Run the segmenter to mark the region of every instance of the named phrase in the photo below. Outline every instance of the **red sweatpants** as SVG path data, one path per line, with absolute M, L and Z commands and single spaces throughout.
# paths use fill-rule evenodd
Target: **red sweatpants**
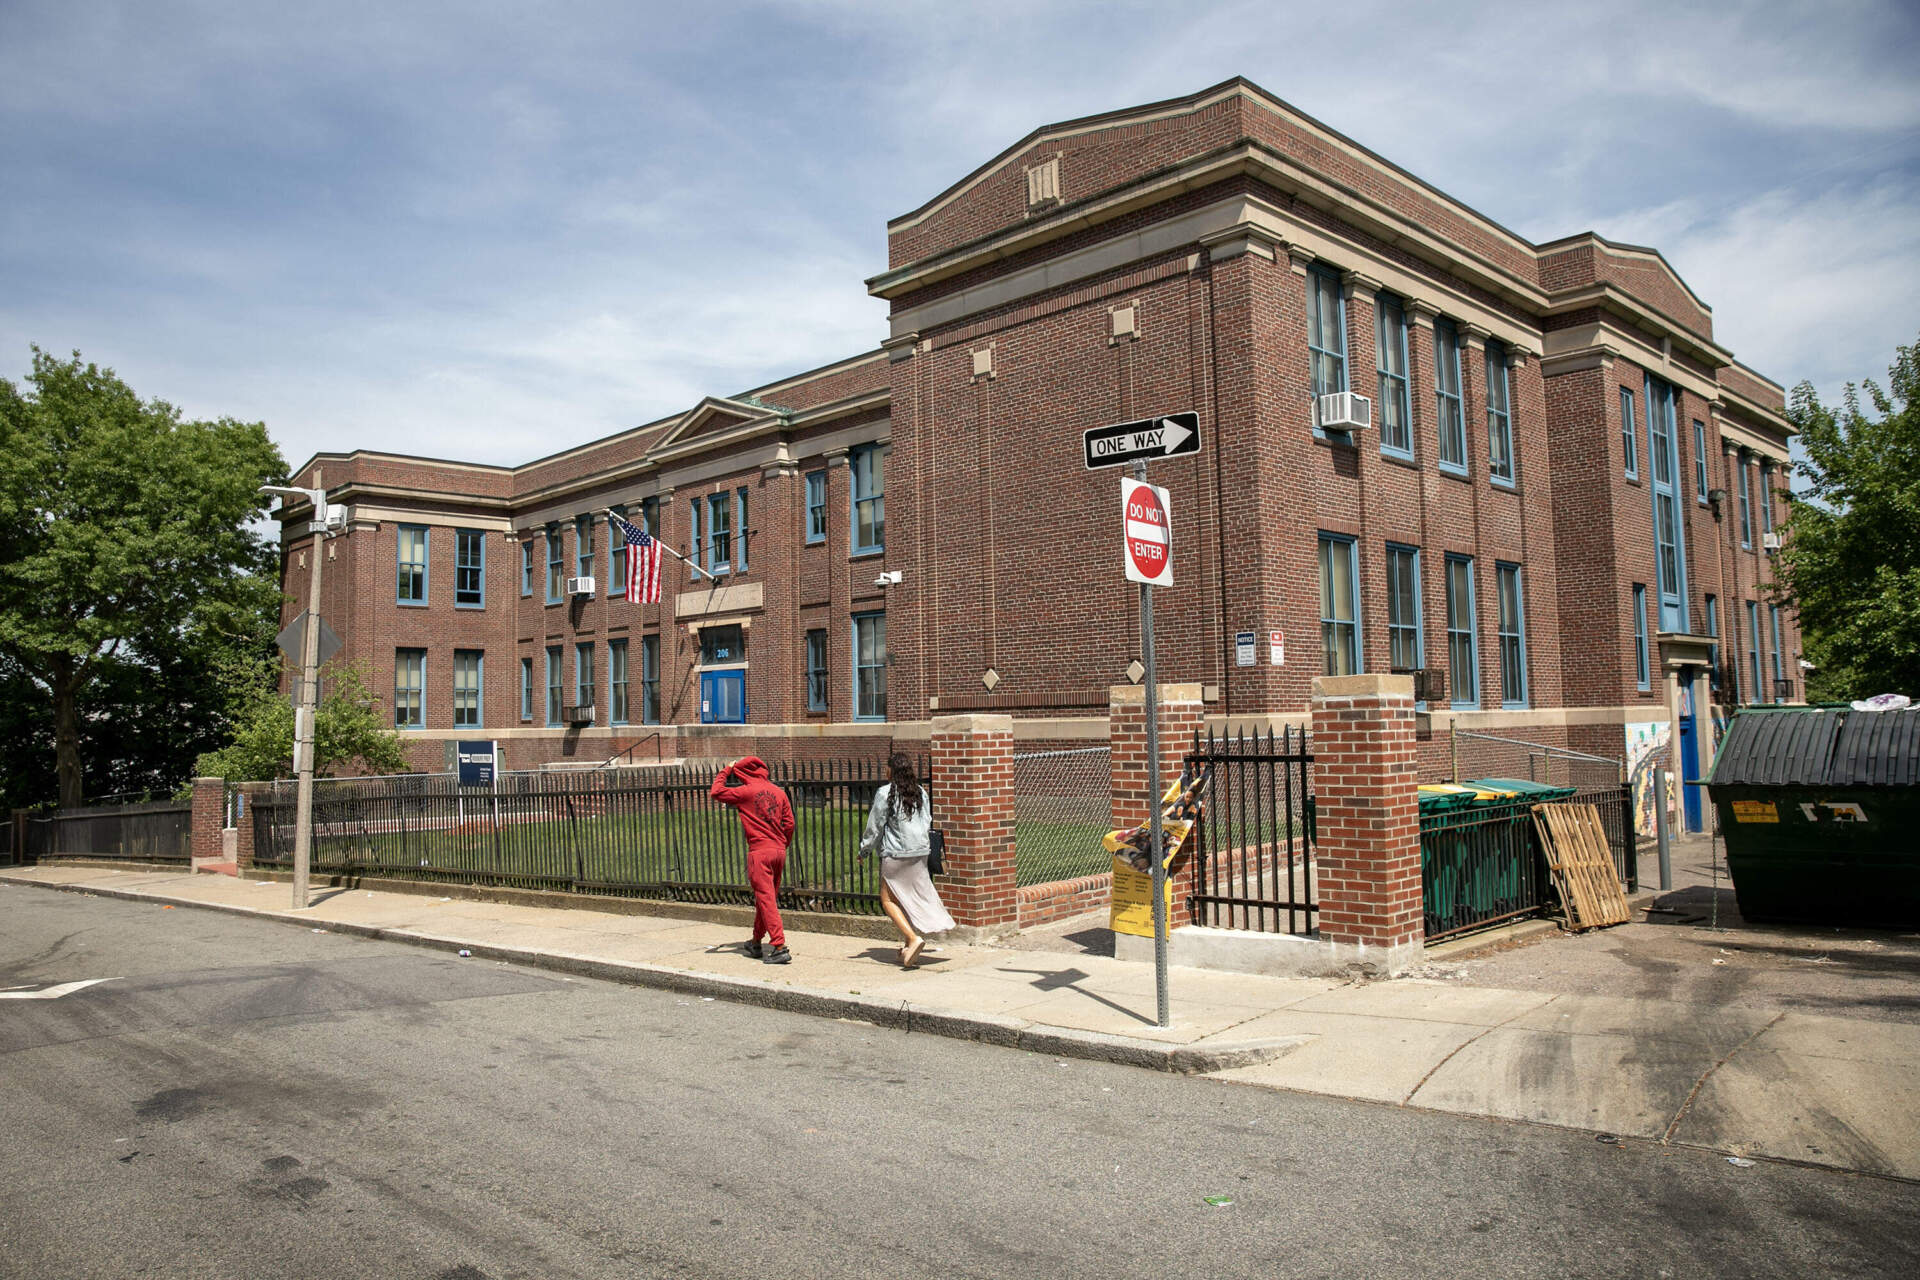
M 750 852 L 748 860 L 748 875 L 754 898 L 755 910 L 753 937 L 756 941 L 765 936 L 774 947 L 783 947 L 785 943 L 783 923 L 777 906 L 777 890 L 786 859 L 785 849 L 777 853 L 763 854 Z

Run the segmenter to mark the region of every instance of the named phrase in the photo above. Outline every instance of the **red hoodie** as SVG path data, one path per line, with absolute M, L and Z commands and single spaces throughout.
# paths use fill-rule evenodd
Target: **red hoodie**
M 795 832 L 795 822 L 790 802 L 782 789 L 770 781 L 768 768 L 761 758 L 749 756 L 722 770 L 716 777 L 709 792 L 712 798 L 737 810 L 748 841 L 750 857 L 783 856 Z

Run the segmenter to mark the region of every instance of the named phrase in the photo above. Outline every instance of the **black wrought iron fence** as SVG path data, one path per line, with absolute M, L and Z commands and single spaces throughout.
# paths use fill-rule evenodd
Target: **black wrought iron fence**
M 461 788 L 450 774 L 315 780 L 311 863 L 316 873 L 385 876 L 715 903 L 749 903 L 745 844 L 735 812 L 709 799 L 712 771 L 673 766 L 592 771 L 504 773 L 492 789 Z M 797 821 L 780 893 L 788 908 L 870 914 L 879 911 L 877 865 L 857 858 L 859 837 L 885 769 L 875 760 L 776 765 L 772 778 L 789 793 Z M 256 864 L 279 867 L 292 865 L 296 789 L 284 782 L 258 796 L 252 808 Z
M 1311 831 L 1308 821 L 1311 761 L 1305 733 L 1286 726 L 1281 733 L 1197 737 L 1187 759 L 1189 769 L 1209 771 L 1204 794 L 1206 809 L 1191 856 L 1198 859 L 1191 904 L 1194 923 L 1224 928 L 1302 934 L 1314 932 L 1317 911 Z
M 191 858 L 191 806 L 173 800 L 60 809 L 33 814 L 28 819 L 24 853 L 26 861 L 56 857 L 80 857 L 156 863 L 189 863 Z
M 1113 858 L 1101 843 L 1111 824 L 1110 746 L 1015 753 L 1014 758 L 1014 796 L 1016 827 L 1016 878 L 1020 887 L 1109 872 Z

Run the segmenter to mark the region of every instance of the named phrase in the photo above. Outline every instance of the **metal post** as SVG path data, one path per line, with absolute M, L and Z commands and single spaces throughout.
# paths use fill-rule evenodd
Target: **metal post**
M 1659 886 L 1662 892 L 1671 891 L 1670 839 L 1667 803 L 1667 771 L 1657 767 L 1652 770 L 1651 784 L 1654 791 L 1654 803 L 1659 871 Z
M 1457 722 L 1450 717 L 1449 722 L 1450 769 L 1449 782 L 1455 784 L 1459 782 L 1457 727 Z
M 1146 690 L 1144 705 L 1146 721 L 1149 791 L 1149 842 L 1152 882 L 1157 1025 L 1163 1028 L 1171 1026 L 1168 982 L 1168 927 L 1166 894 L 1167 870 L 1164 853 L 1161 807 L 1161 778 L 1157 716 L 1157 691 L 1153 626 L 1153 588 L 1143 582 L 1141 586 L 1141 618 Z M 1143 483 L 1147 480 L 1146 463 L 1137 463 L 1136 477 Z
M 326 513 L 318 503 L 313 510 L 310 585 L 305 633 L 303 638 L 300 695 L 295 714 L 295 762 L 298 781 L 292 900 L 293 910 L 309 907 L 315 724 L 318 701 L 318 661 L 322 572 Z M 320 488 L 317 472 L 314 487 Z

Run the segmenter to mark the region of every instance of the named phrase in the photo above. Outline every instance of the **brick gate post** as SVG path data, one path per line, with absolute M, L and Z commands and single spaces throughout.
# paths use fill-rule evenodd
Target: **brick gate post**
M 191 785 L 190 849 L 190 866 L 195 871 L 212 868 L 224 861 L 222 850 L 224 821 L 224 780 L 216 777 L 195 777 Z
M 1336 962 L 1390 974 L 1419 961 L 1423 945 L 1423 888 L 1418 819 L 1414 697 L 1411 677 L 1370 674 L 1314 679 L 1312 710 L 1312 782 L 1316 808 L 1316 844 L 1319 935 L 1334 950 Z
M 1113 829 L 1126 829 L 1147 820 L 1151 804 L 1145 714 L 1145 686 L 1116 684 L 1109 690 L 1110 792 Z M 1180 776 L 1183 760 L 1204 720 L 1202 685 L 1164 683 L 1159 686 L 1159 741 L 1162 791 Z M 1190 853 L 1173 868 L 1168 930 L 1191 924 L 1190 896 L 1194 888 L 1196 864 Z
M 959 715 L 934 718 L 931 728 L 936 825 L 945 833 L 945 871 L 936 887 L 960 929 L 979 937 L 1005 933 L 1017 928 L 1012 718 L 1004 715 Z
M 240 783 L 237 788 L 238 794 L 239 815 L 236 820 L 235 861 L 238 873 L 245 875 L 253 866 L 255 845 L 253 811 L 255 800 L 272 785 L 261 783 Z

